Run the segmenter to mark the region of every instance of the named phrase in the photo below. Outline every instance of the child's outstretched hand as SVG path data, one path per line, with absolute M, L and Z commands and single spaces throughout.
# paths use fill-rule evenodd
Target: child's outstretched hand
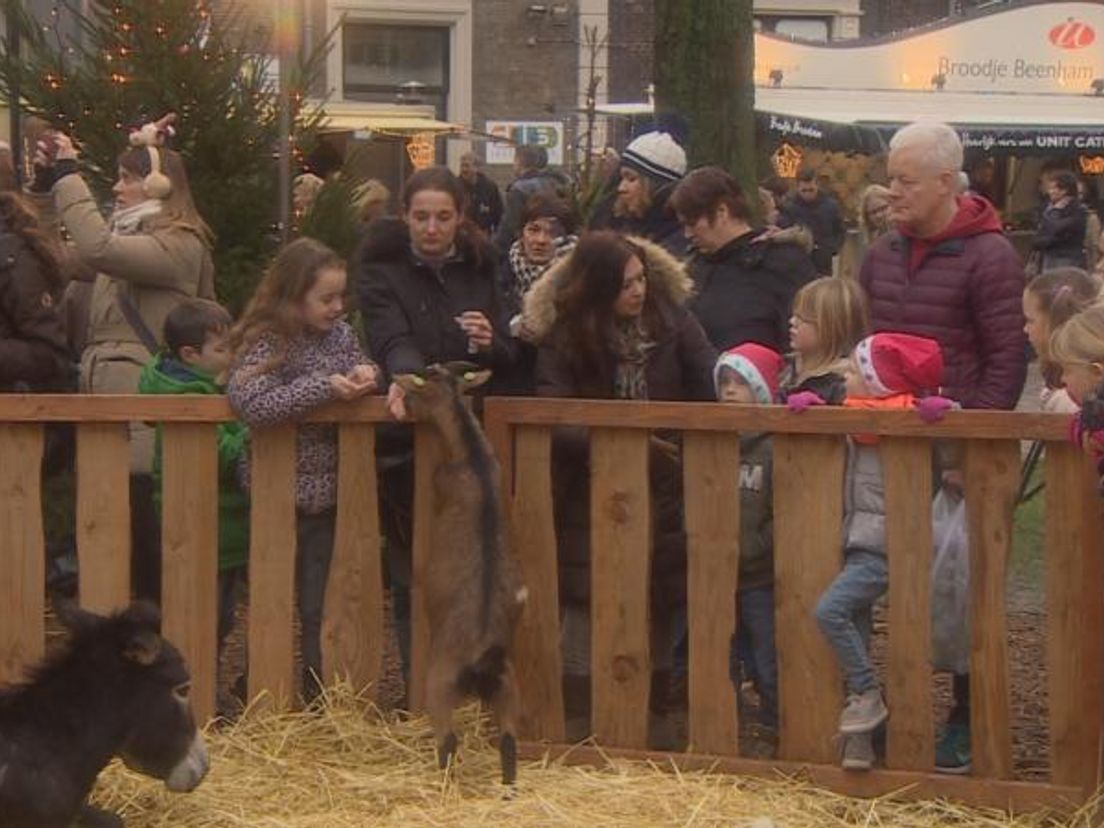
M 786 400 L 786 404 L 789 410 L 794 413 L 800 413 L 814 406 L 821 406 L 826 405 L 826 401 L 813 391 L 801 391 L 788 396 Z
M 949 398 L 938 396 L 928 396 L 916 402 L 916 408 L 920 417 L 925 423 L 931 424 L 941 421 L 947 412 L 956 408 L 958 404 Z
M 400 385 L 394 382 L 389 385 L 387 400 L 387 406 L 389 411 L 395 420 L 400 421 L 406 420 L 407 416 L 406 406 L 404 401 L 405 393 Z
M 335 396 L 339 399 L 347 401 L 355 399 L 363 395 L 368 392 L 369 388 L 357 384 L 347 376 L 339 374 L 334 374 L 329 377 L 330 384 Z
M 346 376 L 351 382 L 365 393 L 375 390 L 378 386 L 379 374 L 379 368 L 373 363 L 363 363 L 355 366 L 348 372 Z

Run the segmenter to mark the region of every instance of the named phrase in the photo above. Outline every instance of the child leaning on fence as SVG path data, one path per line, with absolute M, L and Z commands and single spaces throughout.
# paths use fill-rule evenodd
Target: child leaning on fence
M 817 603 L 816 621 L 834 651 L 846 683 L 847 701 L 840 718 L 839 732 L 843 738 L 843 768 L 866 771 L 874 764 L 872 734 L 889 716 L 868 650 L 873 605 L 888 589 L 888 569 L 885 547 L 885 493 L 877 436 L 855 435 L 848 438 L 848 453 L 844 480 L 843 569 Z M 934 340 L 905 334 L 879 333 L 862 340 L 852 353 L 845 370 L 846 396 L 843 407 L 884 411 L 917 409 L 925 421 L 938 420 L 954 403 L 941 397 L 923 395 L 939 391 L 944 366 L 939 346 Z M 802 410 L 791 397 L 790 409 Z
M 222 306 L 210 300 L 188 298 L 173 308 L 166 317 L 163 329 L 164 350 L 143 367 L 137 391 L 143 394 L 224 394 L 222 384 L 230 364 L 228 337 L 233 318 Z M 218 477 L 218 642 L 220 650 L 233 625 L 236 604 L 245 576 L 249 543 L 249 499 L 238 481 L 238 467 L 248 448 L 248 429 L 240 422 L 228 422 L 217 425 Z M 162 466 L 162 433 L 159 425 L 155 434 L 153 466 L 155 501 L 160 509 Z
M 739 691 L 740 667 L 756 689 L 760 699 L 759 720 L 764 727 L 775 730 L 778 722 L 778 689 L 774 615 L 774 592 L 772 452 L 773 442 L 769 433 L 741 432 L 740 437 L 740 561 L 736 608 L 737 629 L 731 647 L 730 674 Z M 718 400 L 724 403 L 743 405 L 769 405 L 778 397 L 778 381 L 783 362 L 780 355 L 768 347 L 754 343 L 743 343 L 723 353 L 717 361 L 714 376 Z
M 1104 304 L 1096 304 L 1076 314 L 1052 334 L 1049 344 L 1050 357 L 1061 370 L 1061 379 L 1074 403 L 1079 407 L 1071 423 L 1071 439 L 1091 454 L 1097 462 L 1097 469 L 1101 476 L 1100 491 L 1104 495 Z
M 232 337 L 233 365 L 228 386 L 229 403 L 249 426 L 258 427 L 297 421 L 318 407 L 334 400 L 351 400 L 377 389 L 379 369 L 363 355 L 354 330 L 343 320 L 346 274 L 344 261 L 328 247 L 305 237 L 283 247 L 260 283 Z M 333 549 L 337 480 L 337 432 L 334 424 L 301 425 L 297 443 L 296 583 L 300 624 L 304 700 L 309 704 L 320 692 L 322 612 Z

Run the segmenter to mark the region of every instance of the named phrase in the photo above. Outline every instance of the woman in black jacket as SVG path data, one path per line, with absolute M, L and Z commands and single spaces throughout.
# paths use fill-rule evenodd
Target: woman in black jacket
M 744 342 L 755 342 L 782 353 L 789 349 L 789 316 L 796 291 L 816 275 L 809 253 L 808 234 L 801 227 L 772 232 L 751 228 L 748 203 L 740 185 L 731 175 L 717 167 L 704 167 L 689 174 L 676 189 L 670 201 L 697 253 L 690 262 L 690 273 L 695 285 L 695 294 L 688 306 L 701 323 L 715 348 L 722 352 Z
M 1071 172 L 1060 172 L 1053 176 L 1047 188 L 1049 203 L 1043 213 L 1033 246 L 1041 255 L 1041 271 L 1066 266 L 1083 268 L 1086 264 L 1084 247 L 1087 218 L 1087 212 L 1078 198 L 1077 180 Z
M 357 291 L 370 353 L 391 381 L 387 403 L 396 420 L 406 419 L 402 391 L 393 381 L 395 375 L 422 371 L 428 364 L 465 360 L 496 371 L 508 372 L 516 359 L 516 344 L 508 332 L 508 315 L 498 286 L 496 252 L 482 233 L 463 216 L 464 194 L 462 182 L 445 167 L 433 167 L 413 174 L 402 193 L 402 218 L 381 218 L 370 224 L 358 255 Z M 413 436 L 408 425 L 381 430 L 377 442 L 377 463 L 380 470 L 381 516 L 386 536 L 392 603 L 404 667 L 408 667 L 413 485 Z

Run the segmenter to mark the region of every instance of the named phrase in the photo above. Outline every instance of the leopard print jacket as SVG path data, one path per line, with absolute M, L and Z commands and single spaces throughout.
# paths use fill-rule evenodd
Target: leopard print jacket
M 260 427 L 297 420 L 314 409 L 336 398 L 328 377 L 334 373 L 345 374 L 356 365 L 368 363 L 352 328 L 346 322 L 340 322 L 325 335 L 309 335 L 292 343 L 282 364 L 270 370 L 265 368 L 276 352 L 276 337 L 262 337 L 235 362 L 227 386 L 227 396 L 234 411 L 251 427 Z M 336 505 L 337 474 L 337 426 L 330 424 L 300 425 L 298 436 L 296 494 L 298 510 L 308 514 L 318 514 Z M 248 489 L 248 452 L 243 474 Z

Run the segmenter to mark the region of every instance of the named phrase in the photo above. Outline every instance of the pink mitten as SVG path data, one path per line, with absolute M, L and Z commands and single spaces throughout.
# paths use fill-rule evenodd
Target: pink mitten
M 796 413 L 801 413 L 813 406 L 822 406 L 827 404 L 817 393 L 810 391 L 801 391 L 788 396 L 786 400 L 786 404 L 790 411 Z
M 947 411 L 959 407 L 957 403 L 948 398 L 940 396 L 932 396 L 921 399 L 915 404 L 920 417 L 925 423 L 932 424 L 942 420 Z

